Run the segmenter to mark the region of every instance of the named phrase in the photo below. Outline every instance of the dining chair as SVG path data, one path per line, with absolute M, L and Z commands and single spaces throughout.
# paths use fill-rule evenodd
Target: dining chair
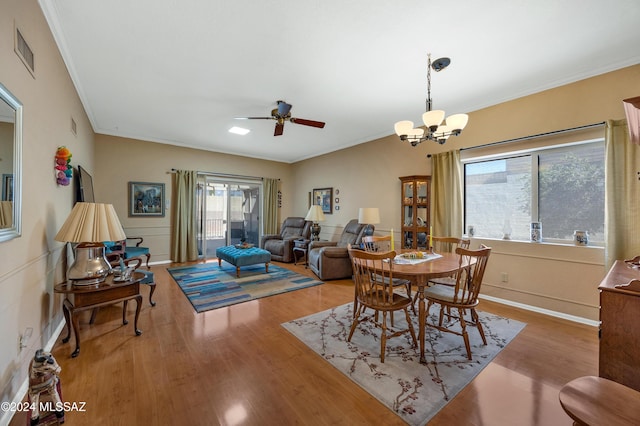
M 433 236 L 432 238 L 434 253 L 455 253 L 457 248 L 461 248 L 468 249 L 470 245 L 470 240 L 468 239 L 453 237 L 443 237 Z M 428 281 L 433 284 L 455 285 L 455 276 L 449 277 L 434 278 Z
M 468 359 L 472 359 L 470 344 L 466 326 L 469 325 L 476 326 L 484 344 L 487 344 L 486 338 L 475 308 L 478 304 L 478 297 L 491 248 L 481 244 L 480 249 L 474 250 L 457 247 L 456 252 L 459 256 L 460 266 L 456 275 L 456 281 L 454 286 L 438 284 L 424 289 L 424 296 L 428 303 L 426 309 L 427 315 L 431 306 L 435 304 L 440 305 L 440 310 L 437 324 L 427 322 L 426 324 L 439 330 L 463 336 Z M 442 325 L 445 312 L 447 309 L 448 322 L 447 326 Z M 457 320 L 460 326 L 460 331 L 451 327 L 455 325 L 453 320 Z M 470 314 L 470 319 L 466 319 L 464 313 L 468 310 Z
M 470 245 L 470 239 L 446 236 L 431 236 L 433 252 L 438 254 L 447 253 L 454 253 L 458 247 L 468 249 Z M 432 285 L 438 284 L 454 286 L 456 281 L 455 275 L 448 277 L 431 278 L 427 284 Z M 415 305 L 419 296 L 416 294 L 413 300 L 413 307 L 415 312 Z
M 384 252 L 391 251 L 391 235 L 385 236 L 364 236 L 362 239 L 364 250 L 368 252 Z M 411 281 L 406 279 L 398 278 L 393 278 L 392 285 L 395 288 L 400 287 L 404 287 L 409 298 L 411 298 Z M 412 311 L 415 313 L 415 309 L 412 304 Z M 391 320 L 393 325 L 393 314 Z
M 400 336 L 405 333 L 410 333 L 414 346 L 417 346 L 416 336 L 408 310 L 412 299 L 393 291 L 393 286 L 386 284 L 393 281 L 393 260 L 396 255 L 396 251 L 378 252 L 370 252 L 354 249 L 349 249 L 349 255 L 351 259 L 353 271 L 353 279 L 355 283 L 358 307 L 352 323 L 348 339 L 349 343 L 359 323 L 366 321 L 372 321 L 376 327 L 381 328 L 380 345 L 381 343 L 380 356 L 381 362 L 384 363 L 386 342 L 388 338 Z M 387 328 L 387 313 L 404 310 L 407 323 L 407 329 L 398 330 L 393 327 Z M 365 317 L 365 311 L 368 308 L 374 311 L 373 315 Z M 379 322 L 379 314 L 382 314 L 382 320 Z

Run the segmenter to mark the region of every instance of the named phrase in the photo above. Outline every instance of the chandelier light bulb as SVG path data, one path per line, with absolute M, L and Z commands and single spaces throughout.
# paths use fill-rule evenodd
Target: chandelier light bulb
M 404 135 L 408 135 L 410 131 L 414 129 L 414 123 L 411 121 L 406 120 L 404 121 L 400 121 L 396 123 L 395 124 L 394 128 L 397 135 L 400 136 Z
M 458 132 L 458 134 L 464 129 L 468 121 L 468 114 L 455 114 L 447 117 L 446 122 L 447 126 L 454 132 Z
M 426 112 L 422 115 L 422 119 L 426 127 L 432 132 L 436 130 L 440 126 L 444 120 L 445 116 L 445 111 L 441 110 L 434 110 Z

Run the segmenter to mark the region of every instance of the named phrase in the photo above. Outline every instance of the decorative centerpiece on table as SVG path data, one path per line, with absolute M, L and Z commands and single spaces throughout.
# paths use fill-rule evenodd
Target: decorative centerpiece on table
M 254 247 L 254 244 L 250 243 L 247 243 L 246 240 L 242 239 L 241 239 L 239 244 L 237 244 L 234 246 L 238 249 L 246 249 Z

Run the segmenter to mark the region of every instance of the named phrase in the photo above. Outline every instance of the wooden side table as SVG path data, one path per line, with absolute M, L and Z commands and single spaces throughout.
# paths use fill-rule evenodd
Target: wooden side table
M 560 403 L 565 412 L 575 421 L 574 425 L 634 426 L 640 424 L 640 392 L 613 381 L 601 377 L 585 376 L 573 380 L 561 388 L 559 395 Z
M 76 342 L 76 346 L 71 356 L 75 358 L 79 355 L 80 349 L 79 322 L 77 313 L 103 306 L 123 302 L 123 325 L 129 324 L 126 318 L 127 302 L 135 298 L 137 303 L 134 324 L 134 329 L 136 336 L 142 333 L 138 328 L 138 320 L 141 307 L 142 297 L 140 290 L 140 281 L 146 276 L 140 272 L 134 272 L 130 281 L 121 282 L 113 282 L 113 275 L 109 275 L 104 282 L 98 284 L 78 286 L 71 281 L 54 286 L 54 292 L 64 294 L 63 308 L 67 329 L 67 336 L 62 339 L 63 343 L 67 343 L 70 339 L 72 325 Z
M 310 240 L 304 239 L 298 239 L 294 241 L 294 245 L 293 249 L 294 265 L 297 265 L 297 263 L 303 256 L 305 260 L 305 269 L 308 265 L 307 253 L 308 247 Z

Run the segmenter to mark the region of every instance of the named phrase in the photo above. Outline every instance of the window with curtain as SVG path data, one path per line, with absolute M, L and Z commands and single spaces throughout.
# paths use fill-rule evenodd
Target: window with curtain
M 575 229 L 589 231 L 590 243 L 603 245 L 604 241 L 605 169 L 604 139 L 593 141 L 546 147 L 464 160 L 464 185 L 465 225 L 474 227 L 476 237 L 493 238 L 503 238 L 505 232 L 510 232 L 512 240 L 530 240 L 530 222 L 542 222 L 542 235 L 545 241 L 564 243 L 572 242 Z

